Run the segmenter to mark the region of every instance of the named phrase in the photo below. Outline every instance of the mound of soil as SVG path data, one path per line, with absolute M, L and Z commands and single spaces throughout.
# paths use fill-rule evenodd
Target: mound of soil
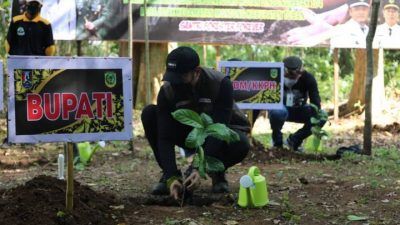
M 336 160 L 341 158 L 337 155 L 319 154 L 314 154 L 300 153 L 290 150 L 286 148 L 277 148 L 275 147 L 267 148 L 260 142 L 252 137 L 251 142 L 251 147 L 249 152 L 247 156 L 244 161 L 250 163 L 258 162 L 260 163 L 270 161 L 268 162 L 275 161 L 283 160 L 296 161 L 315 161 L 332 160 Z
M 66 224 L 70 225 L 81 224 L 95 224 L 102 225 L 117 224 L 118 222 L 112 218 L 117 218 L 110 206 L 115 205 L 116 199 L 112 196 L 105 193 L 97 193 L 88 187 L 81 185 L 77 182 L 74 182 L 74 209 L 72 214 L 63 214 L 65 211 L 65 198 L 66 182 L 52 177 L 41 175 L 29 181 L 24 185 L 5 191 L 0 191 L 0 218 L 1 224 L 26 225 L 45 225 Z
M 400 134 L 400 124 L 396 122 L 392 123 L 385 126 L 378 125 L 374 124 L 372 128 L 373 132 L 388 132 L 392 134 Z M 365 127 L 361 126 L 355 128 L 356 132 L 363 132 L 364 128 Z

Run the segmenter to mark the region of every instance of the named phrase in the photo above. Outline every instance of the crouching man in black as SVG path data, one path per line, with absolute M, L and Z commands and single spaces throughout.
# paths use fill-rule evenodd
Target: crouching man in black
M 166 65 L 166 71 L 163 78 L 164 83 L 158 94 L 157 105 L 149 105 L 144 108 L 141 117 L 146 136 L 151 146 L 158 164 L 162 170 L 163 174 L 160 180 L 152 189 L 152 194 L 158 195 L 169 194 L 177 199 L 185 183 L 193 187 L 200 182 L 199 172 L 194 168 L 186 180 L 182 181 L 181 171 L 177 168 L 174 145 L 185 148 L 185 140 L 192 128 L 173 119 L 171 113 L 178 109 L 190 109 L 200 113 L 205 113 L 212 117 L 214 122 L 225 124 L 239 134 L 240 140 L 230 144 L 212 137 L 208 137 L 203 146 L 206 155 L 214 157 L 223 162 L 225 168 L 229 168 L 243 160 L 247 154 L 250 147 L 247 135 L 250 130 L 250 125 L 246 118 L 237 108 L 233 99 L 233 88 L 230 79 L 217 71 L 199 66 L 199 56 L 191 47 L 178 47 L 167 56 Z M 212 180 L 212 191 L 218 193 L 229 192 L 228 183 L 225 177 L 225 172 L 208 174 Z

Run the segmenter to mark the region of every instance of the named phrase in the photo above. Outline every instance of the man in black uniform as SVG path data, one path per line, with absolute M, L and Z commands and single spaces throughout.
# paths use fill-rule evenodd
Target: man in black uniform
M 43 0 L 26 0 L 26 10 L 23 14 L 13 17 L 12 21 L 11 21 L 5 42 L 6 53 L 10 55 L 29 55 L 52 56 L 55 52 L 55 48 L 52 29 L 50 22 L 40 16 L 40 11 L 43 4 Z M 1 146 L 6 147 L 9 138 L 5 138 Z
M 206 155 L 213 156 L 224 163 L 226 169 L 242 161 L 247 154 L 250 146 L 246 133 L 251 129 L 249 123 L 243 114 L 236 108 L 233 99 L 233 89 L 230 79 L 217 71 L 199 66 L 199 56 L 194 50 L 188 47 L 179 47 L 168 55 L 166 63 L 167 68 L 163 78 L 164 83 L 158 95 L 157 105 L 148 105 L 142 112 L 142 121 L 146 136 L 151 146 L 157 161 L 163 172 L 160 182 L 156 184 L 152 191 L 153 194 L 170 194 L 176 198 L 183 185 L 180 180 L 181 174 L 176 164 L 174 145 L 185 148 L 185 139 L 193 127 L 184 125 L 173 119 L 171 113 L 178 109 L 184 108 L 191 109 L 199 113 L 204 112 L 211 116 L 214 122 L 222 123 L 239 133 L 240 141 L 229 144 L 211 137 L 207 138 L 203 146 Z M 228 184 L 225 178 L 225 172 L 208 174 L 212 179 L 212 192 L 228 192 Z M 185 180 L 183 184 L 199 182 L 198 172 L 195 168 L 190 176 Z
M 50 56 L 54 55 L 55 51 L 55 47 L 53 37 L 52 28 L 50 22 L 40 16 L 40 11 L 43 4 L 43 0 L 27 0 L 26 12 L 21 15 L 13 17 L 12 21 L 10 25 L 5 43 L 6 52 L 11 55 L 43 55 Z
M 311 121 L 311 117 L 315 116 L 317 112 L 307 103 L 309 97 L 311 103 L 318 107 L 319 109 L 321 108 L 320 101 L 321 103 L 317 83 L 313 75 L 303 69 L 303 64 L 301 59 L 296 56 L 291 56 L 284 59 L 283 61 L 285 69 L 284 92 L 284 102 L 285 106 L 284 109 L 278 110 L 268 110 L 269 119 L 272 131 L 272 135 L 273 145 L 276 147 L 283 147 L 282 133 L 281 130 L 286 120 L 287 121 L 299 123 L 303 123 L 304 126 L 296 132 L 288 137 L 286 141 L 287 146 L 295 151 L 301 151 L 300 147 L 304 139 L 311 135 L 311 130 L 312 126 Z M 319 125 L 322 127 L 326 121 L 322 121 Z

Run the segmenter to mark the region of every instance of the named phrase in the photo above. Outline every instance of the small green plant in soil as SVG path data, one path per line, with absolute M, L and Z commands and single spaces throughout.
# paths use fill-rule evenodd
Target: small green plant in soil
M 56 215 L 57 217 L 62 218 L 66 216 L 66 213 L 63 211 L 58 211 Z
M 316 152 L 318 152 L 322 150 L 321 145 L 321 140 L 323 140 L 327 139 L 328 135 L 328 133 L 321 127 L 321 123 L 328 120 L 328 114 L 324 111 L 320 109 L 315 105 L 314 104 L 310 104 L 313 109 L 315 110 L 317 116 L 311 117 L 311 122 L 312 126 L 311 130 L 312 134 L 311 140 L 311 149 Z
M 206 179 L 206 172 L 220 172 L 225 170 L 223 163 L 219 160 L 213 157 L 207 156 L 205 154 L 202 146 L 205 142 L 206 138 L 210 136 L 230 143 L 232 142 L 239 141 L 239 135 L 234 131 L 229 128 L 225 125 L 220 123 L 214 123 L 211 117 L 204 113 L 199 114 L 191 110 L 187 109 L 179 109 L 172 113 L 173 118 L 183 124 L 193 127 L 193 129 L 188 135 L 185 141 L 185 146 L 188 148 L 195 149 L 196 151 L 193 161 L 193 166 L 199 170 L 199 173 L 202 178 Z
M 289 194 L 288 192 L 284 192 L 282 198 L 282 211 L 283 209 L 282 215 L 286 220 L 291 222 L 297 224 L 300 222 L 301 218 L 299 215 L 296 215 L 291 204 L 289 200 Z

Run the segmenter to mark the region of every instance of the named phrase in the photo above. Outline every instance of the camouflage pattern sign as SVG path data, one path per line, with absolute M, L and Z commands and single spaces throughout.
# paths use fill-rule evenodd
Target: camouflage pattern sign
M 9 137 L 10 142 L 37 142 L 70 141 L 129 140 L 132 136 L 132 124 L 131 120 L 132 98 L 131 75 L 131 61 L 126 58 L 114 58 L 110 59 L 98 58 L 49 58 L 11 57 L 9 61 L 10 84 Z
M 234 94 L 234 98 L 238 105 L 242 109 L 278 109 L 283 107 L 283 63 L 256 62 L 242 61 L 220 61 L 219 68 L 222 73 L 230 77 L 232 82 Z

